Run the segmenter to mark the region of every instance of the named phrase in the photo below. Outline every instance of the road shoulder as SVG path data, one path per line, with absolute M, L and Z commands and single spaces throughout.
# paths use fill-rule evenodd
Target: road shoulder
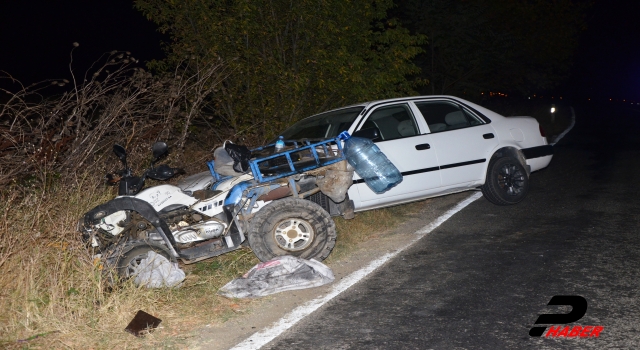
M 331 291 L 333 286 L 352 273 L 361 269 L 380 257 L 406 246 L 408 242 L 414 239 L 417 231 L 435 220 L 469 196 L 473 192 L 465 192 L 457 194 L 445 196 L 422 201 L 417 212 L 408 217 L 406 221 L 390 231 L 381 233 L 358 245 L 352 253 L 330 264 L 336 278 L 335 282 L 329 285 L 311 289 L 283 292 L 264 298 L 246 311 L 221 324 L 210 324 L 197 331 L 189 345 L 191 349 L 228 349 L 243 341 L 259 331 L 272 325 L 297 307 L 313 299 L 322 297 Z

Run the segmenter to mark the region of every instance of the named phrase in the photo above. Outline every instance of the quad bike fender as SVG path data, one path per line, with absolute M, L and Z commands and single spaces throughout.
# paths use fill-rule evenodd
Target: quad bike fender
M 177 258 L 179 256 L 174 248 L 175 244 L 174 237 L 169 233 L 171 232 L 167 224 L 160 217 L 158 213 L 151 204 L 143 200 L 128 196 L 118 197 L 108 202 L 97 206 L 85 214 L 84 218 L 85 226 L 92 226 L 100 223 L 101 219 L 118 211 L 127 210 L 135 211 L 151 223 L 157 230 L 159 234 L 163 239 L 172 255 Z

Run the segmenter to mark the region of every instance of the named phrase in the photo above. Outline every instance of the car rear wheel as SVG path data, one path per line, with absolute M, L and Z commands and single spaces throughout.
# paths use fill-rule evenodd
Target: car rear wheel
M 485 184 L 481 188 L 484 197 L 491 202 L 497 205 L 512 205 L 518 203 L 524 199 L 529 190 L 529 180 L 526 171 L 522 165 L 517 159 L 510 157 L 505 157 L 492 160 L 488 168 Z

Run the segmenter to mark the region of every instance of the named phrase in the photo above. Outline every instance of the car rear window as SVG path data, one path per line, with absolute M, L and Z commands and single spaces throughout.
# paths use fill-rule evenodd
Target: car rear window
M 360 113 L 364 107 L 359 106 L 357 107 L 351 107 L 327 112 L 303 119 L 290 127 L 280 134 L 285 140 L 308 139 L 320 139 L 336 137 L 340 132 L 345 131 L 349 128 Z
M 455 104 L 447 102 L 417 102 L 416 105 L 422 114 L 432 133 L 463 128 L 482 124 L 482 121 L 471 114 L 466 110 Z

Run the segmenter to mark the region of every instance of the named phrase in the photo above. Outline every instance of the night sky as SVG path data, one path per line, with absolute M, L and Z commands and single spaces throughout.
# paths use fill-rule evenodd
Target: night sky
M 575 58 L 575 62 L 570 80 L 560 88 L 564 93 L 577 94 L 583 97 L 625 99 L 640 102 L 640 0 L 597 0 L 588 17 L 588 27 L 581 37 L 580 45 Z
M 155 30 L 158 28 L 134 8 L 132 0 L 0 0 L 0 70 L 7 72 L 25 84 L 29 84 L 47 79 L 69 78 L 69 54 L 75 41 L 81 44 L 73 53 L 76 70 L 83 73 L 90 64 L 99 58 L 102 54 L 113 50 L 130 51 L 134 57 L 140 60 L 140 64 L 151 59 L 164 57 L 160 44 L 166 38 Z
M 0 5 L 0 68 L 26 84 L 50 78 L 69 78 L 68 68 L 69 54 L 73 41 L 81 44 L 74 54 L 74 60 L 80 73 L 103 53 L 113 50 L 129 51 L 142 62 L 163 56 L 160 43 L 167 38 L 158 33 L 154 24 L 146 20 L 140 13 L 133 9 L 132 1 L 122 0 L 3 0 Z M 588 29 L 583 33 L 575 59 L 575 65 L 570 79 L 558 89 L 557 93 L 582 97 L 623 99 L 640 101 L 640 1 L 608 0 L 597 0 L 588 17 Z

